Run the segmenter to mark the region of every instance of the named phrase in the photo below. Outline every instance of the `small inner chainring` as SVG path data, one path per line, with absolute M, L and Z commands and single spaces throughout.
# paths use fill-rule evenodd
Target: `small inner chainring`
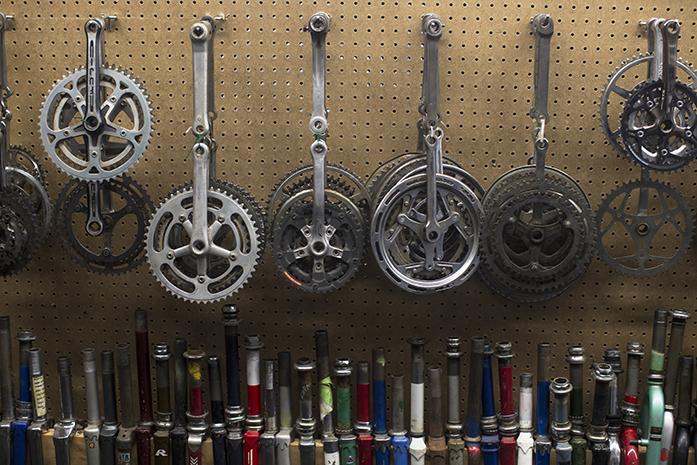
M 56 218 L 66 249 L 77 262 L 92 272 L 114 274 L 126 272 L 138 266 L 144 261 L 145 233 L 148 219 L 152 214 L 154 207 L 144 188 L 134 180 L 125 175 L 100 184 L 101 191 L 100 208 L 103 228 L 99 234 L 88 231 L 89 207 L 89 184 L 76 180 L 71 181 L 63 190 L 58 200 Z
M 80 68 L 59 81 L 49 93 L 42 107 L 40 125 L 43 146 L 53 162 L 68 175 L 84 181 L 103 181 L 124 173 L 140 159 L 149 144 L 152 130 L 152 118 L 150 102 L 141 85 L 125 71 L 112 67 L 101 69 L 102 112 L 103 124 L 97 131 L 90 133 L 84 128 L 83 119 L 86 102 L 86 72 L 84 68 Z M 103 153 L 89 152 L 87 142 L 91 137 L 95 146 L 103 145 Z
M 280 272 L 289 282 L 301 289 L 309 292 L 322 293 L 333 291 L 343 286 L 352 279 L 363 264 L 366 237 L 365 224 L 359 209 L 350 199 L 335 191 L 329 189 L 325 191 L 327 199 L 325 203 L 325 223 L 324 227 L 325 241 L 312 242 L 313 216 L 312 189 L 299 192 L 292 197 L 280 208 L 274 221 L 273 232 L 273 254 Z
M 602 93 L 600 101 L 600 122 L 608 140 L 619 153 L 624 155 L 626 151 L 621 136 L 620 117 L 616 116 L 621 114 L 627 100 L 630 96 L 631 91 L 645 80 L 654 61 L 654 54 L 636 56 L 624 62 L 610 77 Z M 678 60 L 676 64 L 676 71 L 681 82 L 687 83 L 690 88 L 695 89 L 697 85 L 697 72 L 687 63 Z
M 597 213 L 597 222 L 599 226 L 599 236 L 598 245 L 600 258 L 612 268 L 628 275 L 638 277 L 650 277 L 671 268 L 685 256 L 694 234 L 694 216 L 687 202 L 680 193 L 665 183 L 649 180 L 637 180 L 620 186 L 608 194 L 599 207 Z
M 669 119 L 664 120 L 662 116 L 663 86 L 662 81 L 649 81 L 637 87 L 631 94 L 627 101 L 621 117 L 621 135 L 629 156 L 642 165 L 652 169 L 663 171 L 680 169 L 697 156 L 697 94 L 687 85 L 676 81 L 673 93 Z
M 13 188 L 10 188 L 4 191 L 0 191 L 0 276 L 8 276 L 20 271 L 28 262 L 36 244 L 35 239 L 37 232 L 41 227 L 39 218 L 33 211 L 31 200 L 26 194 Z
M 389 279 L 397 286 L 412 293 L 430 293 L 444 290 L 463 284 L 477 269 L 481 226 L 484 219 L 484 212 L 476 194 L 463 183 L 447 175 L 437 175 L 437 220 L 445 230 L 436 238 L 426 238 L 427 204 L 427 183 L 425 174 L 417 174 L 398 182 L 377 204 L 371 225 L 371 246 L 378 265 Z
M 540 301 L 557 295 L 573 283 L 586 269 L 593 255 L 596 237 L 596 229 L 593 215 L 586 197 L 577 184 L 561 171 L 545 168 L 544 186 L 539 186 L 534 167 L 522 167 L 502 176 L 491 187 L 484 200 L 484 208 L 488 213 L 482 244 L 482 264 L 480 271 L 485 281 L 496 291 L 505 297 L 523 302 Z
M 151 220 L 147 235 L 147 256 L 153 273 L 158 280 L 170 293 L 185 300 L 202 303 L 215 302 L 230 296 L 243 287 L 255 270 L 261 255 L 259 233 L 253 217 L 241 200 L 219 186 L 210 186 L 208 193 L 208 237 L 210 242 L 208 250 L 202 253 L 195 253 L 191 244 L 191 236 L 193 225 L 193 187 L 184 186 L 175 190 L 159 207 Z

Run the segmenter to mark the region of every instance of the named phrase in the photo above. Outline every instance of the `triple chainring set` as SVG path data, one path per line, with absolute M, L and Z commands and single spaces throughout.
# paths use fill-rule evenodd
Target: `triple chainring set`
M 675 189 L 668 184 L 651 179 L 651 171 L 666 172 L 680 170 L 697 156 L 697 71 L 677 57 L 677 45 L 680 26 L 679 21 L 654 18 L 645 24 L 649 47 L 647 54 L 632 58 L 615 71 L 603 92 L 601 100 L 601 123 L 610 144 L 640 167 L 641 173 L 640 179 L 620 185 L 606 196 L 598 208 L 597 217 L 599 228 L 599 255 L 611 268 L 632 276 L 649 277 L 671 268 L 684 257 L 694 234 L 694 215 L 685 198 Z M 646 79 L 636 82 L 646 68 Z M 679 71 L 685 82 L 678 80 Z
M 331 16 L 319 11 L 306 24 L 312 43 L 312 105 L 309 148 L 311 162 L 288 173 L 270 194 L 265 212 L 244 188 L 216 177 L 214 38 L 222 17 L 204 16 L 189 29 L 192 52 L 193 112 L 192 181 L 174 189 L 156 209 L 143 186 L 125 174 L 140 160 L 150 144 L 154 121 L 152 106 L 142 85 L 127 70 L 105 64 L 104 34 L 115 29 L 116 16 L 90 18 L 85 24 L 87 63 L 59 80 L 46 96 L 40 115 L 40 138 L 50 160 L 70 178 L 52 209 L 42 167 L 30 150 L 9 144 L 10 111 L 4 33 L 13 26 L 13 17 L 0 14 L 0 274 L 6 276 L 21 270 L 56 220 L 55 230 L 76 262 L 93 272 L 114 274 L 129 271 L 147 260 L 155 277 L 169 293 L 188 301 L 205 303 L 223 300 L 243 288 L 260 264 L 269 227 L 271 254 L 281 276 L 292 286 L 313 293 L 333 292 L 346 285 L 366 265 L 369 247 L 381 272 L 397 287 L 414 294 L 428 294 L 456 288 L 476 274 L 498 294 L 517 302 L 538 302 L 560 295 L 584 274 L 596 252 L 613 269 L 637 277 L 652 276 L 676 264 L 686 253 L 694 233 L 694 216 L 685 198 L 668 184 L 651 179 L 651 172 L 676 172 L 697 157 L 697 71 L 677 57 L 679 21 L 656 18 L 646 23 L 649 53 L 630 59 L 611 76 L 599 102 L 601 123 L 610 145 L 641 167 L 641 179 L 621 185 L 606 196 L 595 213 L 579 184 L 561 169 L 547 165 L 549 115 L 550 53 L 555 21 L 545 13 L 532 18 L 534 46 L 533 153 L 528 162 L 501 175 L 486 191 L 475 177 L 444 153 L 445 133 L 440 106 L 439 48 L 444 32 L 443 20 L 433 13 L 422 16 L 423 68 L 416 150 L 383 163 L 366 181 L 342 166 L 329 163 L 329 112 L 327 108 L 327 40 L 331 27 Z
M 0 275 L 7 276 L 16 273 L 22 269 L 30 259 L 32 253 L 48 232 L 51 220 L 51 208 L 44 173 L 36 158 L 28 149 L 10 144 L 10 133 L 9 128 L 12 117 L 8 104 L 8 99 L 12 94 L 8 79 L 5 45 L 5 32 L 14 27 L 14 17 L 0 13 Z

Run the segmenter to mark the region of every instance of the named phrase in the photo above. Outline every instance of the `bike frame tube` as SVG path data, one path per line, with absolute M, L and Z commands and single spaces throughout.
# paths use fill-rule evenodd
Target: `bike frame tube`
M 225 408 L 222 393 L 222 381 L 220 371 L 220 362 L 218 356 L 212 355 L 208 357 L 209 391 L 209 396 L 211 411 L 211 419 L 210 432 L 213 449 L 213 465 L 226 465 L 226 456 L 225 441 L 227 433 L 225 419 Z M 275 465 L 275 461 L 272 456 L 268 463 L 271 465 Z
M 12 385 L 11 346 L 10 319 L 8 316 L 0 316 L 0 402 L 2 402 L 2 417 L 0 420 L 0 460 L 4 463 L 11 463 L 12 458 L 11 435 L 12 424 L 15 420 L 14 405 L 14 399 Z
M 481 427 L 482 432 L 481 447 L 483 459 L 485 465 L 498 465 L 499 461 L 499 444 L 498 429 L 494 396 L 492 357 L 493 351 L 489 342 L 485 342 L 483 358 L 482 410 Z
M 665 402 L 663 390 L 664 348 L 665 348 L 667 311 L 661 310 L 656 310 L 654 319 L 651 356 L 650 360 L 650 371 L 647 391 L 642 402 L 639 431 L 640 435 L 639 444 L 647 447 L 645 465 L 659 465 L 661 458 L 661 441 L 665 409 Z
M 116 442 L 117 452 L 117 465 L 133 465 L 132 454 L 135 436 L 136 423 L 133 408 L 133 387 L 129 349 L 128 344 L 117 345 L 116 353 L 117 375 L 119 387 L 119 400 L 121 419 Z
M 326 330 L 319 330 L 315 332 L 315 346 L 317 361 L 317 371 L 319 391 L 319 403 L 320 423 L 322 436 L 324 460 L 324 465 L 338 465 L 340 461 L 338 439 L 334 433 L 333 416 L 333 386 L 331 376 L 329 351 L 328 334 Z
M 535 442 L 535 461 L 536 465 L 549 465 L 550 461 L 551 441 L 549 434 L 549 403 L 550 383 L 548 374 L 549 360 L 551 353 L 551 345 L 545 342 L 538 344 L 538 368 L 537 391 L 537 424 Z
M 692 382 L 694 361 L 694 357 L 690 356 L 681 356 L 679 360 L 679 366 L 678 407 L 676 421 L 676 432 L 673 447 L 672 465 L 687 465 L 690 442 L 690 428 L 691 406 Z
M 639 422 L 639 410 L 638 395 L 639 374 L 641 359 L 644 355 L 641 344 L 637 342 L 629 342 L 627 345 L 627 372 L 626 376 L 624 400 L 622 406 L 622 420 L 621 443 L 623 458 L 622 463 L 625 465 L 639 465 L 639 451 L 636 443 L 638 439 L 637 426 Z
M 464 465 L 464 451 L 465 445 L 462 435 L 463 426 L 461 421 L 460 412 L 460 377 L 461 371 L 460 366 L 462 355 L 460 337 L 452 336 L 448 338 L 446 353 L 447 355 L 447 376 L 448 382 L 447 387 L 448 399 L 447 403 L 448 415 L 448 420 L 446 426 L 446 430 L 448 454 L 448 465 Z
M 533 403 L 532 374 L 528 373 L 521 373 L 519 377 L 520 388 L 519 391 L 520 398 L 519 402 L 520 420 L 519 434 L 517 440 L 517 447 L 518 451 L 517 458 L 517 465 L 532 465 L 533 459 L 534 440 L 532 435 L 533 427 Z
M 356 463 L 358 451 L 357 446 L 357 436 L 354 434 L 351 422 L 352 417 L 351 412 L 351 376 L 353 372 L 353 368 L 350 359 L 340 358 L 335 362 L 335 369 L 337 404 L 337 425 L 336 430 L 339 440 L 340 465 L 353 465 Z
M 425 339 L 418 337 L 413 337 L 408 340 L 411 346 L 411 373 L 410 406 L 411 404 L 410 433 L 411 438 L 409 446 L 410 465 L 424 465 L 427 451 L 427 447 L 424 435 L 424 404 L 425 370 L 424 353 Z
M 372 350 L 373 372 L 373 396 L 374 434 L 375 458 L 376 465 L 390 465 L 389 437 L 387 433 L 387 426 L 385 368 L 386 363 L 384 349 L 378 348 Z
M 572 387 L 570 399 L 570 419 L 572 426 L 570 443 L 572 447 L 572 465 L 585 465 L 586 461 L 586 455 L 588 444 L 585 438 L 585 424 L 583 407 L 584 402 L 583 397 L 584 365 L 585 360 L 583 347 L 580 345 L 575 345 L 568 348 L 567 360 L 569 365 L 569 377 Z
M 469 383 L 467 409 L 467 415 L 465 423 L 465 442 L 467 447 L 468 459 L 468 465 L 480 465 L 481 461 L 481 436 L 480 421 L 482 414 L 482 402 L 483 355 L 486 341 L 483 337 L 476 336 L 471 339 L 470 350 L 470 358 Z
M 46 397 L 43 367 L 42 355 L 39 349 L 34 348 L 30 350 L 30 359 L 33 413 L 33 421 L 30 425 L 28 435 L 30 465 L 44 465 L 44 460 L 42 438 L 43 434 L 47 429 L 47 414 Z
M 100 465 L 115 465 L 116 461 L 116 437 L 118 433 L 118 426 L 116 400 L 116 385 L 114 355 L 113 351 L 106 350 L 101 352 L 102 401 L 104 408 L 104 417 L 100 431 L 99 441 L 100 459 Z
M 393 465 L 408 465 L 409 457 L 408 449 L 410 440 L 405 427 L 404 396 L 404 379 L 403 375 L 396 375 L 392 377 L 392 407 L 391 411 L 392 417 L 392 428 L 389 432 L 392 452 L 392 461 Z
M 170 440 L 169 435 L 173 426 L 171 400 L 170 369 L 170 361 L 171 355 L 169 347 L 166 343 L 156 343 L 153 349 L 153 357 L 156 367 L 155 371 L 156 377 L 156 399 L 155 424 L 155 431 L 153 437 L 153 442 L 155 453 L 155 465 L 169 465 L 171 458 Z
M 261 396 L 260 369 L 261 357 L 260 352 L 263 345 L 259 337 L 255 335 L 249 335 L 245 340 L 245 348 L 247 352 L 247 414 L 245 421 L 246 430 L 243 437 L 245 465 L 259 465 L 259 456 L 261 435 L 263 431 L 263 419 L 261 415 Z
M 276 435 L 276 459 L 278 465 L 291 465 L 290 452 L 290 446 L 293 434 L 292 425 L 291 398 L 291 373 L 292 365 L 290 352 L 282 352 L 278 354 L 279 376 L 279 431 Z
M 29 351 L 35 338 L 32 332 L 28 330 L 19 330 L 17 337 L 19 344 L 19 395 L 16 404 L 16 419 L 11 426 L 12 448 L 12 465 L 22 465 L 26 463 L 27 457 L 27 434 L 29 425 L 31 420 L 32 410 L 30 382 L 31 377 L 30 374 Z
M 150 465 L 152 452 L 151 443 L 153 437 L 154 417 L 153 418 L 151 375 L 150 372 L 150 354 L 147 311 L 138 308 L 135 313 L 135 319 L 136 327 L 135 331 L 136 343 L 136 354 L 139 394 L 139 401 L 140 421 L 136 429 L 136 437 L 138 465 Z
M 188 349 L 187 341 L 181 338 L 177 338 L 174 343 L 173 354 L 174 376 L 174 426 L 170 433 L 170 441 L 172 465 L 184 465 L 187 460 L 187 438 L 188 434 L 186 428 L 187 388 L 186 360 L 184 355 Z
M 357 440 L 358 444 L 358 459 L 359 465 L 373 465 L 373 445 L 372 426 L 370 422 L 370 384 L 369 363 L 366 361 L 359 361 L 357 367 L 357 420 L 355 423 L 354 428 L 358 436 Z
M 501 465 L 515 465 L 517 460 L 517 451 L 516 438 L 518 434 L 518 424 L 517 415 L 513 398 L 513 375 L 512 360 L 513 356 L 512 345 L 509 341 L 496 343 L 495 355 L 498 361 L 499 381 L 500 405 L 498 428 L 500 439 L 500 459 Z
M 202 350 L 192 349 L 188 349 L 184 355 L 187 365 L 188 408 L 186 413 L 187 417 L 187 465 L 203 465 L 203 451 L 202 446 L 209 428 L 206 423 L 207 413 L 205 409 L 203 397 L 203 375 L 205 354 Z
M 314 363 L 306 358 L 300 358 L 296 364 L 295 367 L 298 374 L 300 390 L 300 414 L 296 422 L 296 430 L 300 437 L 299 445 L 300 453 L 300 465 L 315 465 L 315 441 L 314 437 L 316 429 L 316 421 L 313 414 L 312 397 L 312 371 L 315 367 Z

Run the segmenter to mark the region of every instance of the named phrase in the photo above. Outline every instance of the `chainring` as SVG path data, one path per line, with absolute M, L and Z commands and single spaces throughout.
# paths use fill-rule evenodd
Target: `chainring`
M 32 202 L 29 196 L 20 190 L 10 188 L 0 192 L 0 276 L 9 276 L 22 270 L 31 258 L 31 254 L 35 250 L 37 233 L 41 228 L 40 218 L 34 212 Z
M 145 234 L 148 219 L 154 210 L 153 204 L 144 188 L 130 177 L 125 175 L 100 184 L 102 195 L 100 202 L 103 228 L 99 235 L 88 232 L 87 221 L 89 217 L 89 184 L 74 179 L 65 186 L 58 199 L 56 210 L 56 220 L 65 248 L 76 262 L 91 272 L 110 274 L 124 273 L 139 266 L 144 260 Z
M 326 188 L 340 193 L 349 198 L 351 202 L 359 207 L 363 216 L 367 218 L 370 208 L 370 194 L 359 176 L 344 167 L 327 163 L 326 168 Z M 282 205 L 299 192 L 313 188 L 313 166 L 305 165 L 290 172 L 273 188 L 267 204 L 267 213 L 270 224 Z
M 561 293 L 585 272 L 593 256 L 597 233 L 594 217 L 587 198 L 576 182 L 560 170 L 545 168 L 544 184 L 540 185 L 533 166 L 525 166 L 514 169 L 500 177 L 487 192 L 483 204 L 487 214 L 481 249 L 482 257 L 480 273 L 487 284 L 504 297 L 521 302 L 534 302 L 549 299 Z
M 629 97 L 632 89 L 644 82 L 654 59 L 654 54 L 645 54 L 630 58 L 621 64 L 610 77 L 601 95 L 600 104 L 600 120 L 601 126 L 608 140 L 618 153 L 625 155 L 627 150 L 624 145 L 621 135 L 620 118 L 616 119 L 616 128 L 611 123 L 611 115 L 621 114 L 625 103 Z M 697 89 L 697 71 L 689 64 L 679 59 L 676 63 L 676 69 L 682 82 L 687 82 L 691 89 Z M 637 67 L 645 67 L 640 72 Z
M 142 86 L 127 71 L 112 66 L 101 68 L 102 105 L 101 110 L 104 123 L 98 134 L 89 134 L 84 128 L 82 117 L 86 100 L 86 70 L 81 67 L 60 80 L 47 95 L 41 111 L 40 126 L 42 142 L 52 161 L 68 175 L 80 180 L 101 182 L 124 173 L 136 163 L 147 149 L 153 129 L 151 104 Z M 95 142 L 104 146 L 104 153 L 87 153 L 87 142 L 89 137 L 96 138 Z
M 650 277 L 669 269 L 685 257 L 694 234 L 695 218 L 685 198 L 677 191 L 665 183 L 649 180 L 638 180 L 621 185 L 607 195 L 599 206 L 596 216 L 599 227 L 598 249 L 600 258 L 613 269 L 634 277 Z
M 37 239 L 43 239 L 49 230 L 51 225 L 52 213 L 52 206 L 49 195 L 48 187 L 41 167 L 33 155 L 26 148 L 15 146 L 11 146 L 9 152 L 9 164 L 6 168 L 9 182 L 15 187 L 23 192 L 30 198 L 34 213 L 39 217 L 41 226 L 37 231 L 38 235 Z
M 317 293 L 325 293 L 339 289 L 354 277 L 363 264 L 366 238 L 365 223 L 361 210 L 348 197 L 337 191 L 327 188 L 326 194 L 324 231 L 328 246 L 310 243 L 313 224 L 313 191 L 309 189 L 298 192 L 285 202 L 274 219 L 273 228 L 273 252 L 280 273 L 293 285 L 305 291 Z
M 679 82 L 675 82 L 672 99 L 673 105 L 670 111 L 671 117 L 669 121 L 662 121 L 663 85 L 661 81 L 647 81 L 634 89 L 627 101 L 621 117 L 621 135 L 628 155 L 640 164 L 651 169 L 662 171 L 676 170 L 683 167 L 697 156 L 697 94 L 688 86 Z
M 213 184 L 208 189 L 208 228 L 210 247 L 206 253 L 195 257 L 190 241 L 193 211 L 193 189 L 189 184 L 177 188 L 159 207 L 153 216 L 146 234 L 147 256 L 153 274 L 163 287 L 178 298 L 197 303 L 212 303 L 228 297 L 240 290 L 253 274 L 259 262 L 261 251 L 260 245 L 262 241 L 252 213 L 247 209 L 244 199 L 235 196 L 229 184 Z
M 484 219 L 484 212 L 477 196 L 467 185 L 447 175 L 437 174 L 437 219 L 439 223 L 446 223 L 447 229 L 435 240 L 428 240 L 425 233 L 426 217 L 427 182 L 425 174 L 417 174 L 400 180 L 376 205 L 371 224 L 371 245 L 376 261 L 383 272 L 392 283 L 411 293 L 423 294 L 441 291 L 458 286 L 470 278 L 477 268 L 479 260 L 478 253 L 482 223 Z

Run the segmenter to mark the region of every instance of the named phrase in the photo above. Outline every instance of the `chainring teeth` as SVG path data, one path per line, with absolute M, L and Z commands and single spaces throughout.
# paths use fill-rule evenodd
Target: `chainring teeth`
M 57 201 L 55 220 L 56 226 L 60 233 L 64 247 L 73 261 L 91 272 L 104 275 L 116 275 L 125 273 L 138 267 L 145 261 L 145 233 L 149 218 L 154 210 L 154 205 L 143 186 L 132 178 L 126 175 L 122 175 L 117 178 L 99 185 L 119 197 L 124 205 L 122 210 L 126 209 L 126 215 L 132 215 L 135 219 L 135 225 L 137 229 L 132 241 L 121 247 L 121 254 L 112 255 L 113 250 L 97 254 L 82 242 L 74 233 L 72 215 L 77 211 L 69 207 L 79 205 L 87 194 L 86 183 L 75 179 L 66 184 L 61 192 Z M 110 225 L 106 222 L 105 231 L 96 237 L 101 237 Z M 75 249 L 79 245 L 83 250 Z M 88 242 L 90 238 L 85 236 Z
M 627 256 L 616 256 L 610 253 L 611 245 L 606 246 L 604 239 L 606 235 L 610 234 L 614 236 L 614 231 L 608 227 L 603 234 L 598 236 L 598 255 L 601 260 L 608 265 L 611 269 L 632 277 L 651 277 L 670 269 L 685 257 L 694 236 L 697 219 L 682 195 L 668 184 L 652 180 L 647 182 L 639 180 L 622 184 L 613 189 L 599 204 L 596 216 L 597 223 L 602 231 L 603 220 L 609 216 L 614 223 L 629 214 L 626 209 L 625 202 L 619 203 L 625 207 L 621 212 L 613 206 L 623 194 L 628 201 L 632 193 L 644 187 L 654 192 L 662 191 L 667 196 L 672 199 L 673 210 L 679 210 L 684 218 L 684 230 L 679 244 L 673 244 L 669 251 L 673 254 L 660 264 L 647 267 L 642 266 L 635 260 L 629 264 L 618 260 Z M 622 232 L 627 235 L 630 243 L 636 244 L 638 239 L 632 237 L 632 230 L 627 223 L 621 223 L 623 228 Z M 653 234 L 657 234 L 666 223 L 659 223 Z M 680 231 L 674 227 L 676 237 L 681 237 Z M 636 246 L 628 249 L 635 252 Z M 650 251 L 653 245 L 648 244 Z
M 520 167 L 502 175 L 491 187 L 483 200 L 485 211 L 490 212 L 487 216 L 487 234 L 483 234 L 482 255 L 480 274 L 484 282 L 499 294 L 507 298 L 523 302 L 538 302 L 557 296 L 579 279 L 586 271 L 594 255 L 597 237 L 597 225 L 586 196 L 577 184 L 563 172 L 548 168 L 545 178 L 545 191 L 539 191 L 533 167 Z M 541 194 L 551 202 L 562 202 L 558 205 L 565 208 L 565 218 L 577 218 L 568 225 L 577 225 L 573 240 L 574 248 L 568 249 L 564 257 L 567 264 L 559 273 L 544 272 L 544 274 L 529 272 L 510 267 L 503 242 L 499 237 L 499 229 L 505 225 L 509 218 L 504 218 L 504 211 L 512 210 L 517 212 Z
M 289 251 L 301 248 L 309 249 L 311 246 L 306 236 L 300 237 L 304 228 L 312 228 L 312 201 L 301 195 L 302 190 L 282 205 L 274 219 L 272 238 L 272 252 L 278 270 L 282 277 L 295 287 L 310 293 L 325 294 L 342 288 L 354 278 L 364 263 L 366 239 L 364 219 L 360 216 L 360 209 L 340 193 L 335 201 L 327 200 L 325 212 L 328 227 L 336 228 L 338 217 L 339 228 L 332 234 L 332 238 L 352 238 L 352 245 L 349 249 L 356 255 L 348 262 L 328 256 L 323 256 L 323 271 L 326 279 L 320 284 L 313 281 L 313 270 L 302 269 L 302 265 L 313 267 L 314 260 L 310 251 L 306 257 L 297 257 L 288 263 L 282 259 Z M 347 244 L 329 242 L 333 247 L 342 248 Z M 327 271 L 328 264 L 336 266 L 333 270 Z M 294 222 L 303 223 L 303 228 L 299 228 Z M 299 247 L 294 246 L 293 241 L 299 242 Z M 331 280 L 326 276 L 332 273 Z
M 233 283 L 215 293 L 208 290 L 200 295 L 196 295 L 196 284 L 193 291 L 187 292 L 176 284 L 167 279 L 154 262 L 155 255 L 159 253 L 156 249 L 155 244 L 161 221 L 165 214 L 173 215 L 168 210 L 170 203 L 175 203 L 174 207 L 182 209 L 181 201 L 187 197 L 193 197 L 193 190 L 192 183 L 185 184 L 174 189 L 166 199 L 162 202 L 153 215 L 147 227 L 145 243 L 146 247 L 146 254 L 150 267 L 151 272 L 162 287 L 177 298 L 188 302 L 199 303 L 213 303 L 221 301 L 235 294 L 245 286 L 256 270 L 260 261 L 261 255 L 259 229 L 247 207 L 241 199 L 230 192 L 230 186 L 223 182 L 209 188 L 209 192 L 215 193 L 218 200 L 224 198 L 233 203 L 238 214 L 242 213 L 249 233 L 248 238 L 252 240 L 245 248 L 250 248 L 250 260 L 245 272 L 245 266 L 233 266 L 227 270 L 222 275 L 212 278 L 207 274 L 208 279 L 215 279 L 225 275 L 227 279 L 232 271 L 241 267 L 243 271 Z M 178 275 L 186 273 L 180 269 L 176 272 L 172 272 L 177 280 L 186 281 Z M 163 238 L 167 244 L 158 244 L 160 251 L 168 247 L 169 237 Z M 179 205 L 177 206 L 177 200 L 180 196 Z
M 35 238 L 40 227 L 40 219 L 32 210 L 30 198 L 22 191 L 14 188 L 0 192 L 0 214 L 2 214 L 3 224 L 13 225 L 7 234 L 2 235 L 5 241 L 10 241 L 12 243 L 0 242 L 0 276 L 9 277 L 23 270 L 30 260 L 37 245 Z M 21 237 L 17 237 L 18 231 L 22 232 Z M 19 246 L 16 241 L 20 241 Z
M 63 157 L 57 153 L 62 150 L 58 144 L 54 148 L 48 137 L 49 128 L 54 124 L 49 119 L 49 112 L 55 101 L 65 94 L 65 85 L 72 81 L 78 82 L 81 76 L 86 73 L 84 66 L 76 68 L 70 73 L 66 74 L 60 79 L 56 81 L 43 100 L 38 124 L 42 144 L 51 161 L 56 165 L 58 169 L 72 178 L 84 181 L 104 182 L 130 171 L 140 160 L 147 151 L 151 142 L 155 126 L 152 108 L 152 103 L 143 85 L 130 71 L 115 65 L 104 64 L 103 69 L 107 78 L 120 75 L 131 85 L 132 94 L 136 97 L 133 101 L 138 103 L 136 110 L 140 110 L 143 121 L 140 126 L 141 140 L 136 144 L 128 140 L 130 155 L 116 167 L 106 172 L 101 166 L 96 174 L 88 172 L 86 165 L 78 169 L 61 158 Z M 86 163 L 86 153 L 76 157 L 82 163 Z M 67 159 L 75 156 L 63 154 Z M 76 136 L 64 140 L 71 140 L 81 136 Z M 70 162 L 75 165 L 75 160 Z

